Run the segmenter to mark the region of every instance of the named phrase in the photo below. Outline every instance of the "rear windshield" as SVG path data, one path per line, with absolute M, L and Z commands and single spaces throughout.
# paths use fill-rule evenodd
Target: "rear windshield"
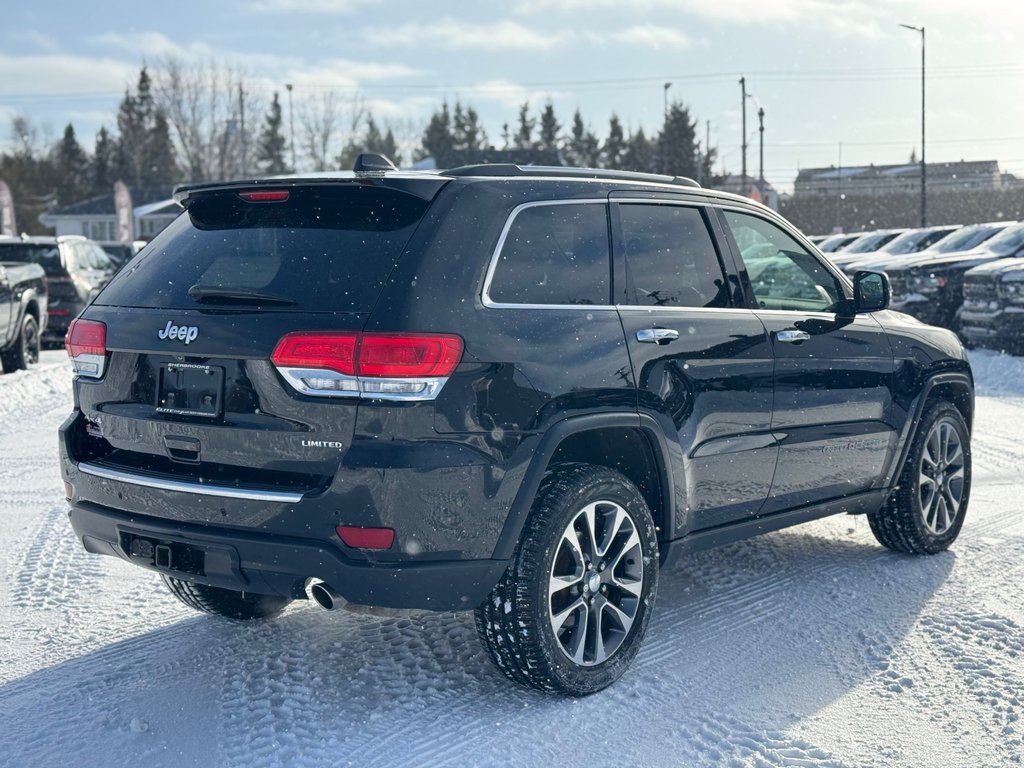
M 234 192 L 202 197 L 192 202 L 187 211 L 152 241 L 142 256 L 114 278 L 97 299 L 96 304 L 183 309 L 214 305 L 229 306 L 243 305 L 309 311 L 369 311 L 430 202 L 393 190 L 357 185 L 341 187 L 292 188 L 287 202 L 245 202 Z
M 32 243 L 11 243 L 7 244 L 0 244 L 0 261 L 28 263 L 36 263 L 41 265 L 48 276 L 59 276 L 65 273 L 61 265 L 58 246 Z

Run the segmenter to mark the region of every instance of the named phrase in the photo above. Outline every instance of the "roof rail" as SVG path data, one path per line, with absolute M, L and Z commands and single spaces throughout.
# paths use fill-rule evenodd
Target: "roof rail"
M 687 177 L 619 170 L 555 166 L 522 166 L 504 163 L 467 165 L 441 171 L 441 175 L 455 177 L 482 176 L 488 177 L 507 176 L 529 177 L 535 176 L 570 177 L 658 183 L 700 188 L 697 182 Z

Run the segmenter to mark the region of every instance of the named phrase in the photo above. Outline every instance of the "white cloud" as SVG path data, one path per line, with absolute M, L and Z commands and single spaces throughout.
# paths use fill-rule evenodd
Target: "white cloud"
M 28 43 L 46 52 L 54 53 L 60 51 L 60 46 L 56 39 L 50 36 L 35 30 L 29 30 L 24 32 L 16 33 L 10 35 L 11 39 L 23 41 Z
M 455 49 L 510 50 L 539 50 L 548 49 L 559 44 L 572 36 L 572 32 L 544 33 L 528 28 L 514 21 L 498 20 L 492 23 L 470 24 L 450 19 L 445 19 L 428 25 L 408 24 L 392 28 L 373 28 L 365 30 L 363 36 L 368 42 L 388 46 L 417 46 L 432 45 Z
M 197 56 L 208 57 L 214 55 L 215 49 L 204 43 L 195 43 L 185 46 L 178 44 L 162 33 L 158 32 L 124 33 L 110 32 L 89 37 L 87 41 L 95 47 L 107 48 L 144 57 L 185 56 Z
M 639 45 L 643 47 L 657 49 L 672 49 L 677 50 L 692 47 L 695 41 L 687 35 L 679 30 L 668 27 L 653 25 L 634 26 L 607 36 L 613 42 Z
M 59 94 L 118 92 L 134 79 L 137 69 L 133 64 L 110 59 L 68 55 L 44 55 L 12 56 L 0 54 L 0 79 L 8 96 L 17 96 L 47 97 Z

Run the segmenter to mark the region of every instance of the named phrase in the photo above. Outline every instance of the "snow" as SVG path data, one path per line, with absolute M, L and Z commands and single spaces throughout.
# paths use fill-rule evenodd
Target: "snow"
M 471 615 L 420 613 L 399 619 L 323 611 L 303 601 L 272 622 L 246 626 L 193 613 L 169 597 L 154 575 L 115 560 L 86 554 L 67 526 L 54 432 L 71 408 L 70 373 L 59 352 L 46 352 L 39 368 L 0 379 L 0 649 L 0 765 L 21 766 L 536 766 L 549 764 L 676 766 L 1001 766 L 1021 763 L 1024 702 L 1024 523 L 1018 486 L 1024 454 L 1024 360 L 990 353 L 970 353 L 978 383 L 974 486 L 968 521 L 952 551 L 932 557 L 898 556 L 877 546 L 863 517 L 834 517 L 697 555 L 663 574 L 645 647 L 631 670 L 612 688 L 585 700 L 561 700 L 517 688 L 492 668 L 478 642 Z

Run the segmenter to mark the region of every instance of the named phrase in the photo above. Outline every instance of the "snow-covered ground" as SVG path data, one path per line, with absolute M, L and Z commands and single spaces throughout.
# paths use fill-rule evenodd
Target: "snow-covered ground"
M 863 518 L 832 518 L 698 555 L 662 577 L 655 616 L 635 667 L 613 688 L 583 701 L 555 699 L 514 687 L 487 662 L 468 614 L 418 614 L 412 618 L 384 619 L 322 610 L 297 602 L 279 619 L 254 627 L 194 614 L 167 595 L 155 576 L 121 562 L 84 553 L 67 524 L 56 455 L 56 429 L 71 407 L 70 374 L 61 353 L 51 352 L 36 370 L 0 377 L 0 693 L 0 766 L 431 766 L 435 765 L 852 766 L 1005 766 L 1024 761 L 1024 506 L 1020 476 L 1024 461 L 1024 360 L 982 353 L 971 355 L 979 385 L 974 441 L 974 485 L 968 521 L 950 553 L 920 558 L 895 555 L 877 546 Z

